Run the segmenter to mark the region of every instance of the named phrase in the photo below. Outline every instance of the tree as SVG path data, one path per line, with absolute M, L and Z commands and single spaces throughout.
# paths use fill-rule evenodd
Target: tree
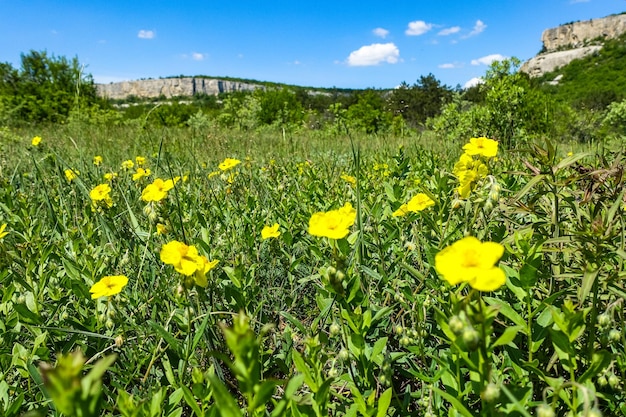
M 397 88 L 392 91 L 388 99 L 388 109 L 395 115 L 401 115 L 409 126 L 416 127 L 423 124 L 427 119 L 437 116 L 441 111 L 443 105 L 451 101 L 453 92 L 451 88 L 440 83 L 432 73 L 426 76 L 422 76 L 410 87 L 405 81 Z
M 0 110 L 8 108 L 13 109 L 12 119 L 32 122 L 55 121 L 65 120 L 72 109 L 76 110 L 90 106 L 97 103 L 103 104 L 103 101 L 98 99 L 95 85 L 91 74 L 83 74 L 83 68 L 76 57 L 71 60 L 62 57 L 49 56 L 47 52 L 32 51 L 21 55 L 21 68 L 17 71 L 8 63 L 0 63 Z

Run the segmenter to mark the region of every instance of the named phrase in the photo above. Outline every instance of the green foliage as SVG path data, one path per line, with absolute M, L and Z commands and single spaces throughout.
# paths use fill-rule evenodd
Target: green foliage
M 427 119 L 439 115 L 443 106 L 450 102 L 453 94 L 452 90 L 448 87 L 443 85 L 435 78 L 433 74 L 420 77 L 414 85 L 410 86 L 404 82 L 390 93 L 387 102 L 388 109 L 395 115 L 401 115 L 409 126 L 414 128 L 422 125 Z
M 626 96 L 626 34 L 619 38 L 604 41 L 601 49 L 592 55 L 572 61 L 567 65 L 543 76 L 537 80 L 544 90 L 551 94 L 558 101 L 566 103 L 578 109 L 599 110 L 605 109 L 610 103 L 623 100 Z M 554 80 L 558 76 L 562 76 L 559 80 L 557 85 L 550 85 L 546 82 Z
M 0 120 L 15 122 L 21 121 L 36 122 L 56 122 L 65 120 L 72 110 L 79 111 L 86 111 L 88 107 L 101 101 L 97 98 L 95 85 L 91 76 L 83 73 L 83 69 L 76 58 L 68 60 L 64 57 L 49 56 L 46 52 L 32 51 L 21 56 L 21 68 L 17 70 L 7 63 L 0 64 Z

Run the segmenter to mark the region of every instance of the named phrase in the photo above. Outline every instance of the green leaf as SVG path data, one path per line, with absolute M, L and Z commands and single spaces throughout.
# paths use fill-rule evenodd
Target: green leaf
M 202 411 L 199 407 L 190 389 L 183 385 L 182 384 L 180 388 L 181 388 L 183 392 L 183 397 L 188 406 L 189 406 L 197 417 L 204 417 L 204 415 Z M 216 402 L 217 404 L 217 400 L 216 398 Z M 240 413 L 239 416 L 241 416 Z
M 317 383 L 314 379 L 312 375 L 308 366 L 301 355 L 298 351 L 294 349 L 292 355 L 293 360 L 296 368 L 304 377 L 304 382 L 310 387 L 313 392 L 317 392 L 319 387 Z
M 610 364 L 614 356 L 609 352 L 605 350 L 601 350 L 593 353 L 591 363 L 588 369 L 582 374 L 578 380 L 581 384 L 588 380 L 590 380 L 606 369 Z
M 515 311 L 509 304 L 500 299 L 492 297 L 484 297 L 483 299 L 491 306 L 496 307 L 500 313 L 501 313 L 519 327 L 524 328 L 527 324 L 520 314 Z
M 589 264 L 585 270 L 583 274 L 583 278 L 581 284 L 578 288 L 577 294 L 578 296 L 578 301 L 582 304 L 589 294 L 597 277 L 599 273 L 599 268 L 594 268 L 590 270 L 591 266 Z
M 377 417 L 385 417 L 388 409 L 391 403 L 392 395 L 392 388 L 388 388 L 379 398 L 378 405 L 378 410 L 376 416 Z
M 182 357 L 182 349 L 180 341 L 176 339 L 165 329 L 159 324 L 151 320 L 146 321 L 150 327 L 169 345 Z
M 522 326 L 514 326 L 512 327 L 508 327 L 492 345 L 491 348 L 495 347 L 510 344 L 514 339 L 518 332 L 525 328 Z
M 455 397 L 438 388 L 434 386 L 430 386 L 432 390 L 437 393 L 450 403 L 454 408 L 457 412 L 464 416 L 469 417 L 474 417 L 474 415 Z

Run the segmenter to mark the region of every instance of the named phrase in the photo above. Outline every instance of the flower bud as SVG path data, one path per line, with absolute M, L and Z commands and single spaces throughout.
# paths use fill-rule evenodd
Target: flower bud
M 489 383 L 481 393 L 481 397 L 484 401 L 489 403 L 493 402 L 499 398 L 500 394 L 500 389 L 496 384 L 491 382 L 492 383 Z
M 329 332 L 331 336 L 335 336 L 339 334 L 341 329 L 338 323 L 334 322 L 330 325 L 329 330 Z
M 457 315 L 455 315 L 449 318 L 449 325 L 450 329 L 454 334 L 458 336 L 462 333 L 465 326 L 465 324 L 461 318 Z
M 544 404 L 539 405 L 536 410 L 538 412 L 536 413 L 537 417 L 554 417 L 555 413 L 551 406 L 548 406 L 550 405 L 544 403 Z
M 611 323 L 611 318 L 609 314 L 605 313 L 601 314 L 600 314 L 597 319 L 598 325 L 601 327 L 608 327 Z
M 608 336 L 610 341 L 617 342 L 621 339 L 621 333 L 620 331 L 616 329 L 611 329 Z
M 480 339 L 478 332 L 472 327 L 467 326 L 463 331 L 462 335 L 462 339 L 466 347 L 471 351 L 477 349 Z
M 339 359 L 343 361 L 345 361 L 349 359 L 349 353 L 347 349 L 343 348 L 339 351 L 338 355 Z
M 611 373 L 608 378 L 608 382 L 611 388 L 615 389 L 616 388 L 619 386 L 620 380 L 618 376 L 613 373 Z

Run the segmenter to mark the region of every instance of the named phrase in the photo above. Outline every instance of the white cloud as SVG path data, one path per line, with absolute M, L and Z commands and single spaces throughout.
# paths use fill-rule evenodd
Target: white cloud
M 474 77 L 469 80 L 464 84 L 463 88 L 467 89 L 483 83 L 484 83 L 484 80 L 482 78 L 478 77 Z
M 383 62 L 394 64 L 399 61 L 399 50 L 394 43 L 387 43 L 383 44 L 379 43 L 363 46 L 355 51 L 351 52 L 347 60 L 349 66 L 372 66 L 377 65 Z
M 384 39 L 385 38 L 388 36 L 389 32 L 388 30 L 378 27 L 380 28 L 376 28 L 372 31 L 374 35 Z
M 423 34 L 427 32 L 432 29 L 433 25 L 424 21 L 419 20 L 417 21 L 413 21 L 408 24 L 408 28 L 405 32 L 406 35 L 413 36 L 418 36 Z
M 200 61 L 204 60 L 207 56 L 206 54 L 197 52 L 192 52 L 191 57 L 192 59 L 196 61 Z
M 506 57 L 500 54 L 491 54 L 471 61 L 471 64 L 476 66 L 479 65 L 490 65 L 492 62 L 497 61 L 501 61 L 505 59 L 506 59 Z
M 482 20 L 477 20 L 472 30 L 466 37 L 469 37 L 477 35 L 483 32 L 487 27 L 488 26 L 481 21 Z
M 460 68 L 461 66 L 460 64 L 456 63 L 446 63 L 438 65 L 438 68 L 445 69 L 449 69 Z
M 143 30 L 143 29 L 139 31 L 137 36 L 141 39 L 152 39 L 156 36 L 156 32 L 152 30 Z
M 458 26 L 454 26 L 454 27 L 447 28 L 442 30 L 439 32 L 438 31 L 438 35 L 442 36 L 446 36 L 454 34 L 459 32 L 462 29 Z

